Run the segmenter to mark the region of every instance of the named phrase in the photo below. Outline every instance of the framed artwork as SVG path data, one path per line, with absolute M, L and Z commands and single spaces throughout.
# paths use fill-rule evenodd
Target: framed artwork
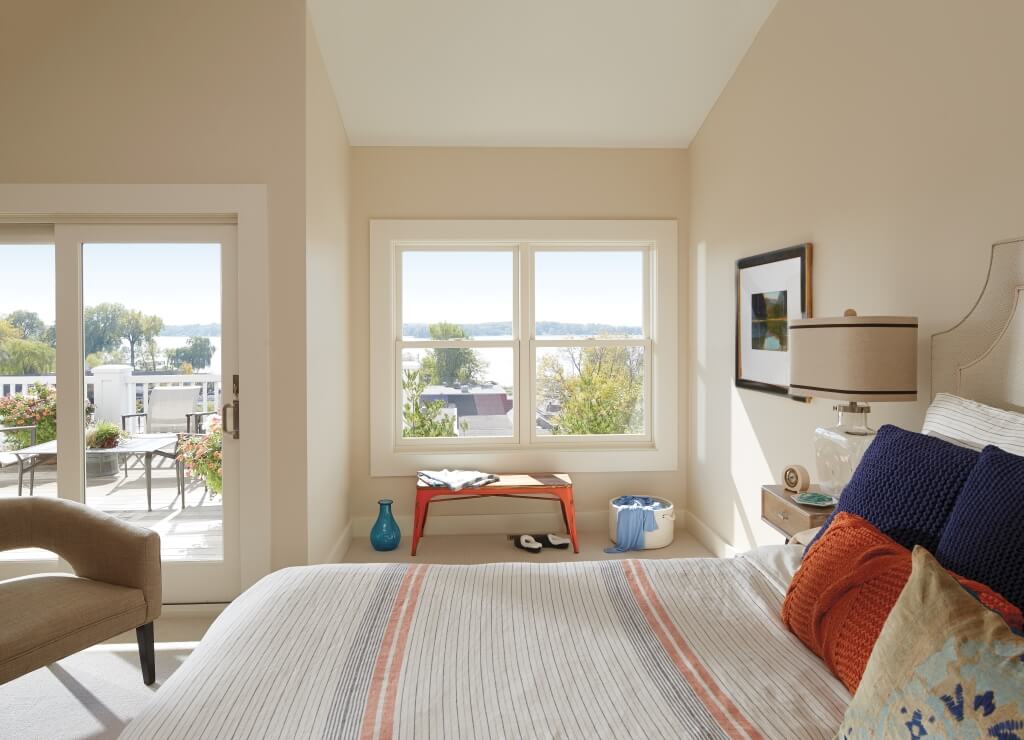
M 806 243 L 738 260 L 736 264 L 736 332 L 735 383 L 737 387 L 789 396 L 789 320 L 812 317 L 812 286 L 811 282 L 812 244 Z M 802 396 L 791 396 L 798 400 L 807 400 Z

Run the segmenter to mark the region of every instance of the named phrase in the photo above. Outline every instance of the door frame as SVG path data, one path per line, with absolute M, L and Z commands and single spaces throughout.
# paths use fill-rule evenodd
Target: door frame
M 238 276 L 238 363 L 243 375 L 244 422 L 239 447 L 239 593 L 271 571 L 270 433 L 269 314 L 269 252 L 266 185 L 134 185 L 0 184 L 0 223 L 45 224 L 74 223 L 133 224 L 233 224 L 236 228 Z

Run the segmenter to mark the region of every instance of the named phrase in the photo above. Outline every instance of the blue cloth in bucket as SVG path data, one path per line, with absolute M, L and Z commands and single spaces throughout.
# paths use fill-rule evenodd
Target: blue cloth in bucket
M 658 529 L 654 511 L 664 508 L 662 502 L 646 496 L 622 496 L 615 499 L 612 503 L 618 507 L 616 526 L 616 546 L 605 548 L 604 553 L 619 553 L 634 550 L 644 550 L 645 538 L 645 533 Z

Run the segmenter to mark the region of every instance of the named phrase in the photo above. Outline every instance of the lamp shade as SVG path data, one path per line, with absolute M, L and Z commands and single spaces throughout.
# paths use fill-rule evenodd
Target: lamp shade
M 789 323 L 790 361 L 790 390 L 795 395 L 815 396 L 850 401 L 914 401 L 917 397 L 917 317 L 847 315 L 843 317 L 794 320 Z

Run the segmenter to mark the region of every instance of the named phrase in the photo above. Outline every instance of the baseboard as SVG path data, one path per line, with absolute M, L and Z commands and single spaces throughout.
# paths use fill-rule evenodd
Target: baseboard
M 684 521 L 684 528 L 718 558 L 732 558 L 741 552 L 718 535 L 713 529 L 691 512 L 687 512 Z
M 524 533 L 560 532 L 564 530 L 564 524 L 559 513 L 514 513 L 510 514 L 464 515 L 430 515 L 427 521 L 425 535 L 509 534 Z M 576 523 L 579 532 L 607 531 L 609 513 L 605 512 L 576 512 Z M 376 517 L 356 517 L 352 523 L 352 537 L 368 537 Z M 396 520 L 404 536 L 412 532 L 413 519 L 411 515 L 397 515 Z
M 342 563 L 351 545 L 353 528 L 353 522 L 351 519 L 342 532 L 337 541 L 330 551 L 327 558 L 327 563 Z
M 197 618 L 216 617 L 229 605 L 226 603 L 196 603 L 194 604 L 166 604 L 162 605 L 161 612 L 161 617 L 190 618 Z

